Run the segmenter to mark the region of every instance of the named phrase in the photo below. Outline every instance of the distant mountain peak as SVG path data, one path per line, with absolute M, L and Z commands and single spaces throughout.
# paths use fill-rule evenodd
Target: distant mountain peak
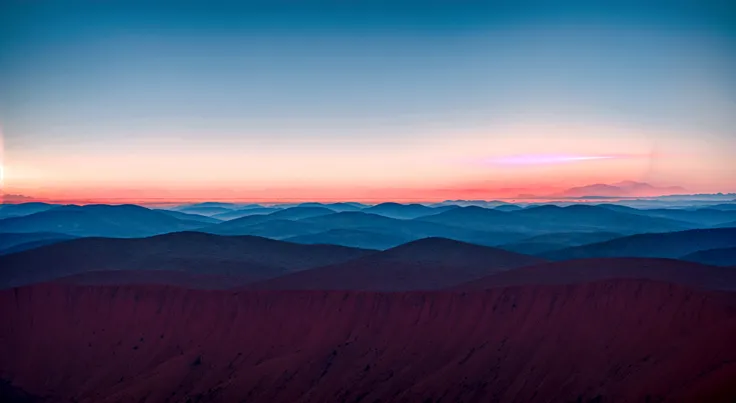
M 555 197 L 576 197 L 580 198 L 591 197 L 652 197 L 685 192 L 684 188 L 676 186 L 664 187 L 655 186 L 648 183 L 627 180 L 611 184 L 604 184 L 600 183 L 570 188 L 562 192 L 550 196 Z

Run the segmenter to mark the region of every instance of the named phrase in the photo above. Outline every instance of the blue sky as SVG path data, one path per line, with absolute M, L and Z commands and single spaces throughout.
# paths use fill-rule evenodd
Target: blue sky
M 724 150 L 735 149 L 736 42 L 734 8 L 725 1 L 614 2 L 408 1 L 83 2 L 73 1 L 5 1 L 0 7 L 0 113 L 4 139 L 5 186 L 68 189 L 114 186 L 166 187 L 171 185 L 205 189 L 211 181 L 245 189 L 261 180 L 286 185 L 341 187 L 351 180 L 329 171 L 329 159 L 364 183 L 400 187 L 432 187 L 492 179 L 528 183 L 543 172 L 496 172 L 451 163 L 463 157 L 533 153 L 651 153 L 653 149 L 672 157 L 646 172 L 632 166 L 594 166 L 600 177 L 588 175 L 585 164 L 566 172 L 572 185 L 583 180 L 616 179 L 615 170 L 645 179 L 700 189 L 729 189 L 729 175 L 736 173 Z M 168 162 L 165 172 L 153 180 L 145 174 L 155 158 Z M 194 179 L 189 171 L 192 158 L 202 159 Z M 231 163 L 212 168 L 209 161 L 230 159 Z M 95 176 L 78 161 L 97 167 Z M 390 159 L 387 169 L 380 169 L 380 158 Z

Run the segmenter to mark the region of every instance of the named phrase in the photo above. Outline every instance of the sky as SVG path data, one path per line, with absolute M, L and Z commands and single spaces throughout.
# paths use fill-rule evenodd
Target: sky
M 40 198 L 242 200 L 421 200 L 513 197 L 519 194 L 547 194 L 572 186 L 633 180 L 664 186 L 681 186 L 693 193 L 736 192 L 736 7 L 729 1 L 558 1 L 384 0 L 159 1 L 1 0 L 0 5 L 0 141 L 3 192 Z

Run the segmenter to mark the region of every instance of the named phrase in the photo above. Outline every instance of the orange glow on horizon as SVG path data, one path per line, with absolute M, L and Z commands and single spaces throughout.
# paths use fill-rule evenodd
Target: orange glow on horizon
M 662 186 L 681 186 L 693 193 L 736 192 L 734 165 L 727 147 L 716 147 L 704 138 L 687 133 L 659 133 L 626 127 L 583 125 L 526 124 L 494 127 L 463 133 L 443 133 L 412 143 L 337 146 L 331 143 L 259 143 L 257 147 L 246 144 L 210 144 L 203 138 L 201 142 L 171 147 L 171 142 L 156 139 L 110 146 L 102 150 L 80 144 L 64 144 L 60 148 L 5 152 L 3 162 L 5 186 L 2 193 L 25 195 L 37 200 L 113 202 L 174 201 L 238 201 L 251 202 L 284 201 L 438 201 L 450 199 L 515 199 L 521 195 L 550 196 L 572 187 L 632 180 Z M 669 138 L 666 144 L 655 147 L 655 138 Z

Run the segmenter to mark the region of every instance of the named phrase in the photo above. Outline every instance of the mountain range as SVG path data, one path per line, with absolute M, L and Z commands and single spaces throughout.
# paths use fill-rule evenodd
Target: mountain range
M 662 187 L 655 186 L 647 183 L 631 181 L 623 181 L 612 184 L 595 184 L 570 188 L 562 192 L 554 194 L 550 197 L 581 198 L 596 196 L 599 197 L 651 197 L 674 194 L 682 194 L 687 191 L 683 188 L 678 186 Z

